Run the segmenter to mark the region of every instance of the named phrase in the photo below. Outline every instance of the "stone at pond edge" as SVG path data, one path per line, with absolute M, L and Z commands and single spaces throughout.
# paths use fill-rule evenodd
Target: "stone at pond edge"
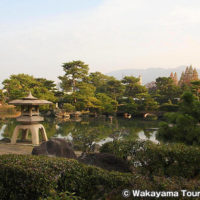
M 46 142 L 43 142 L 40 146 L 36 147 L 33 148 L 32 155 L 40 155 L 55 156 L 60 157 L 71 158 L 76 159 L 76 156 L 73 150 L 72 145 L 72 144 L 64 139 L 58 138 L 53 138 Z
M 78 160 L 83 163 L 86 164 L 93 165 L 110 171 L 115 170 L 113 171 L 126 172 L 131 172 L 129 166 L 126 161 L 123 160 L 118 158 L 111 154 L 105 153 L 88 153 L 90 154 L 85 154 L 79 157 Z
M 4 138 L 0 140 L 0 142 L 6 143 L 10 143 L 11 142 L 10 138 Z

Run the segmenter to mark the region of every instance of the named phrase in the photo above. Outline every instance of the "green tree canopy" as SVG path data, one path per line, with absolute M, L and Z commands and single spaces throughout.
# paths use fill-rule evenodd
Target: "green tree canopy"
M 135 96 L 141 93 L 147 93 L 147 88 L 146 90 L 145 86 L 140 85 L 139 82 L 139 78 L 135 78 L 134 76 L 125 76 L 122 80 L 122 82 L 125 86 L 125 91 L 124 95 L 128 97 L 137 97 Z
M 173 102 L 176 100 L 174 99 L 180 97 L 181 92 L 179 87 L 174 84 L 172 79 L 169 77 L 160 77 L 156 79 L 156 92 L 157 100 L 160 104 L 163 103 L 167 103 L 170 99 Z
M 200 120 L 200 103 L 191 92 L 185 92 L 182 97 L 181 100 L 179 107 L 179 111 L 175 113 L 168 113 L 165 115 L 166 119 L 166 122 L 161 122 L 158 137 L 163 138 L 168 141 L 182 142 L 191 145 L 195 144 L 198 145 L 200 144 L 200 128 L 198 124 Z
M 106 84 L 104 89 L 104 93 L 105 93 L 113 99 L 116 100 L 124 93 L 124 87 L 121 82 L 121 81 L 114 79 L 113 80 L 109 80 Z
M 32 76 L 25 74 L 19 74 L 17 75 L 11 75 L 9 79 L 5 79 L 2 83 L 4 87 L 5 91 L 6 89 L 5 95 L 8 100 L 11 100 L 21 98 L 27 95 L 29 91 L 31 91 L 33 95 L 39 98 L 48 100 L 52 101 L 56 101 L 56 97 L 55 99 L 54 94 L 50 89 L 49 91 L 49 86 L 43 83 L 51 82 L 52 85 L 54 83 L 45 79 L 37 79 Z M 43 80 L 44 81 L 39 81 L 39 80 Z
M 90 83 L 96 87 L 96 93 L 100 93 L 105 91 L 105 89 L 107 82 L 111 80 L 115 80 L 115 78 L 114 77 L 105 75 L 100 72 L 93 72 L 95 73 L 90 73 L 89 78 L 89 83 Z
M 5 98 L 4 100 L 4 94 L 2 89 L 0 89 L 0 102 L 4 102 Z
M 58 77 L 61 81 L 61 88 L 66 91 L 72 90 L 73 93 L 76 89 L 77 82 L 79 82 L 83 80 L 88 74 L 88 69 L 89 71 L 88 65 L 83 62 L 79 60 L 76 61 L 68 62 L 69 63 L 64 63 L 62 66 L 65 73 L 64 76 L 60 76 Z
M 72 94 L 76 100 L 75 104 L 78 110 L 83 110 L 85 109 L 90 110 L 94 110 L 99 108 L 100 104 L 100 102 L 96 99 L 95 94 L 96 87 L 91 84 L 85 83 L 86 82 L 81 82 L 77 84 L 78 90 Z
M 117 110 L 118 102 L 115 100 L 114 100 L 110 97 L 103 93 L 97 93 L 96 96 L 97 98 L 100 102 L 100 107 L 101 105 L 100 109 L 102 113 L 112 114 L 116 112 Z

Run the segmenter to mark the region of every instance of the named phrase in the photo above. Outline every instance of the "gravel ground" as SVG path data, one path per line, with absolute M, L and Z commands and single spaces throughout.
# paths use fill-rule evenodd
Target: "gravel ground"
M 2 143 L 0 145 L 0 155 L 5 154 L 31 154 L 33 147 L 32 145 L 19 144 L 15 145 Z
M 33 147 L 31 144 L 24 144 L 18 143 L 15 145 L 14 145 L 7 143 L 0 143 L 0 155 L 5 154 L 31 154 Z M 82 154 L 81 153 L 80 151 L 75 151 L 75 153 L 78 157 Z

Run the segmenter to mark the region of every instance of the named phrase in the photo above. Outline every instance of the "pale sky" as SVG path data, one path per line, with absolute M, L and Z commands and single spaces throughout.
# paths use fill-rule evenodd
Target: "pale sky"
M 0 82 L 7 78 L 12 74 L 27 73 L 39 77 L 44 77 L 49 79 L 56 80 L 56 77 L 63 74 L 62 67 L 62 63 L 74 60 L 81 60 L 88 64 L 91 71 L 99 71 L 106 73 L 115 70 L 131 68 L 139 68 L 162 67 L 167 68 L 193 64 L 194 67 L 200 68 L 200 0 L 93 0 L 0 0 Z

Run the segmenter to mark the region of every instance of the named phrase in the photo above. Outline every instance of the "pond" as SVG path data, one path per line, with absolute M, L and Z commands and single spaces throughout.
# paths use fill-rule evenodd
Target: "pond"
M 77 145 L 81 142 L 86 143 L 92 142 L 101 145 L 107 142 L 111 141 L 115 139 L 119 139 L 123 138 L 128 140 L 133 139 L 137 139 L 150 140 L 156 143 L 160 142 L 156 138 L 156 134 L 158 126 L 159 121 L 146 121 L 139 119 L 133 119 L 115 118 L 111 121 L 106 118 L 91 118 L 83 118 L 73 119 L 66 121 L 60 121 L 53 118 L 46 118 L 43 124 L 46 130 L 48 138 L 54 137 L 59 138 L 65 138 L 69 140 L 73 140 Z M 5 138 L 10 138 L 17 123 L 15 119 L 11 119 L 9 120 L 5 120 L 0 122 L 0 139 Z

